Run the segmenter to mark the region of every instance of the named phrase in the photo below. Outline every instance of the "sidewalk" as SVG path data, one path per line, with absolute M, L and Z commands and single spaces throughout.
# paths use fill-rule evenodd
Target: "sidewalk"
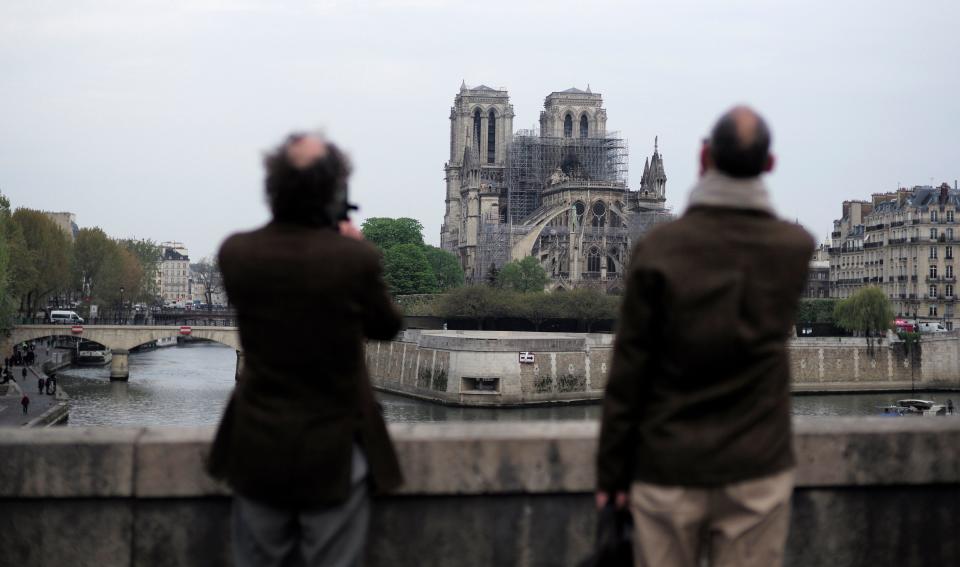
M 32 420 L 40 416 L 63 401 L 59 384 L 57 388 L 57 395 L 40 394 L 37 387 L 39 377 L 47 378 L 42 371 L 43 364 L 52 358 L 46 355 L 46 347 L 36 349 L 36 361 L 33 367 L 27 367 L 27 379 L 22 378 L 22 366 L 12 366 L 11 370 L 16 382 L 11 381 L 4 385 L 0 385 L 0 427 L 22 427 Z M 27 394 L 30 400 L 27 414 L 23 413 L 21 403 L 23 393 Z M 2 395 L 3 388 L 7 388 L 6 395 Z

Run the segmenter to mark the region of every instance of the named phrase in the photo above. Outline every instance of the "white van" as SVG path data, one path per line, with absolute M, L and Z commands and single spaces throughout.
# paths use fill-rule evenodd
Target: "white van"
M 81 324 L 85 321 L 80 317 L 79 317 L 75 311 L 59 310 L 52 310 L 49 317 L 50 323 L 57 324 Z
M 919 322 L 919 329 L 921 333 L 945 333 L 949 331 L 944 327 L 942 323 L 938 322 Z

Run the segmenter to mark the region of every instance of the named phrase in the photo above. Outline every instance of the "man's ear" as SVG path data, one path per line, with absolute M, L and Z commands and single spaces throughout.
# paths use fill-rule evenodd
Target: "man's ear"
M 763 171 L 767 173 L 771 172 L 774 168 L 776 160 L 774 154 L 770 153 L 772 154 L 768 154 L 766 162 Z
M 710 146 L 708 141 L 704 141 L 701 147 L 699 159 L 700 167 L 699 175 L 703 176 L 707 171 L 713 167 L 712 160 L 710 154 Z

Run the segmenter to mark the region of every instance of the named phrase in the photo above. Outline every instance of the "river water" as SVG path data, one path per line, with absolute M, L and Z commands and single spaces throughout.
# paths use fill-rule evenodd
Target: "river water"
M 69 424 L 73 426 L 101 425 L 114 426 L 199 426 L 216 424 L 233 389 L 236 359 L 235 350 L 213 343 L 191 343 L 178 346 L 131 354 L 129 360 L 130 378 L 128 382 L 109 382 L 109 367 L 72 367 L 58 372 L 59 381 L 71 399 Z M 382 393 L 380 397 L 387 421 L 394 422 L 549 420 L 596 420 L 600 414 L 599 404 L 512 409 L 485 409 L 449 407 Z M 793 396 L 793 412 L 797 415 L 824 416 L 857 416 L 878 415 L 878 408 L 905 397 L 918 397 L 944 404 L 948 398 L 960 402 L 960 392 L 924 393 L 912 396 L 904 393 L 805 395 Z

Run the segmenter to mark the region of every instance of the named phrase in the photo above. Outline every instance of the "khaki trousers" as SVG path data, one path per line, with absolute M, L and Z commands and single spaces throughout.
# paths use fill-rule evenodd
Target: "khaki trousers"
M 634 553 L 637 567 L 700 567 L 705 564 L 714 567 L 776 567 L 781 565 L 789 525 L 790 501 L 794 483 L 793 469 L 771 476 L 710 488 L 660 485 L 638 482 L 631 484 L 630 505 L 635 524 Z

